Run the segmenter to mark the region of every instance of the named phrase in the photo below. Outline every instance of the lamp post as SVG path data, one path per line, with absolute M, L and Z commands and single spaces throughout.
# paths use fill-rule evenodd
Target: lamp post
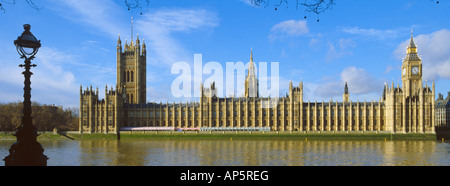
M 46 166 L 48 157 L 43 154 L 44 150 L 41 145 L 36 139 L 38 135 L 36 129 L 32 123 L 32 119 L 31 115 L 32 111 L 30 97 L 31 99 L 31 89 L 30 85 L 31 83 L 30 78 L 33 73 L 30 71 L 31 67 L 36 67 L 36 65 L 30 63 L 38 51 L 41 45 L 40 40 L 37 40 L 30 31 L 31 27 L 28 23 L 23 26 L 25 31 L 14 41 L 17 51 L 21 57 L 25 59 L 25 63 L 18 66 L 26 68 L 23 73 L 25 78 L 24 85 L 24 94 L 22 123 L 18 128 L 15 134 L 17 141 L 13 144 L 9 150 L 9 155 L 4 158 L 5 166 Z

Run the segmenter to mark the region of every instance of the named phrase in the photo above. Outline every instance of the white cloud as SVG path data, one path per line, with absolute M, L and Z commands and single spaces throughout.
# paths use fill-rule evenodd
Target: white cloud
M 350 98 L 353 95 L 361 96 L 368 95 L 378 95 L 382 90 L 384 83 L 380 80 L 375 78 L 369 73 L 365 70 L 361 68 L 353 67 L 354 66 L 345 68 L 340 74 L 340 79 L 336 80 L 330 80 L 323 82 L 317 85 L 315 89 L 311 90 L 315 95 L 321 98 L 327 98 L 336 97 L 340 98 L 344 91 L 345 82 L 347 82 L 349 88 Z M 332 78 L 325 78 L 328 79 L 334 79 Z
M 374 37 L 381 40 L 388 39 L 396 38 L 398 36 L 399 32 L 398 30 L 394 30 L 390 29 L 384 30 L 376 29 L 372 28 L 368 29 L 356 27 L 347 27 L 342 29 L 343 32 L 346 33 L 350 34 L 359 35 L 366 37 Z
M 193 98 L 176 98 L 172 96 L 171 89 L 171 81 L 174 79 L 166 78 L 161 79 L 162 75 L 170 74 L 170 69 L 174 63 L 183 61 L 193 65 L 194 53 L 190 52 L 188 48 L 184 46 L 182 42 L 175 38 L 175 34 L 180 33 L 187 33 L 200 30 L 213 28 L 218 26 L 219 19 L 215 13 L 202 9 L 187 9 L 173 8 L 171 9 L 159 9 L 145 15 L 135 21 L 135 29 L 141 39 L 145 38 L 145 42 L 147 46 L 147 52 L 151 57 L 147 63 L 153 70 L 148 71 L 147 76 L 157 77 L 159 78 L 151 78 L 148 85 L 153 90 L 148 92 L 148 98 L 151 100 L 158 100 L 155 98 L 159 98 L 162 100 L 176 101 L 177 100 L 189 100 Z M 158 91 L 154 91 L 154 87 L 158 86 Z
M 326 56 L 326 61 L 331 61 L 335 59 L 340 58 L 347 55 L 351 55 L 354 53 L 348 49 L 353 48 L 357 45 L 356 44 L 352 39 L 347 39 L 341 38 L 337 44 L 336 45 L 330 42 L 327 43 L 329 49 L 328 50 Z
M 239 0 L 242 2 L 248 5 L 255 6 L 255 5 L 251 3 L 251 0 Z
M 386 68 L 386 69 L 384 73 L 386 74 L 395 69 L 392 65 L 388 65 Z
M 117 19 L 122 12 L 119 10 L 123 9 L 113 1 L 109 0 L 66 0 L 62 1 L 58 0 L 51 0 L 52 3 L 46 8 L 48 8 L 58 12 L 59 15 L 64 17 L 72 21 L 81 23 L 89 25 L 96 28 L 101 33 L 105 33 L 112 37 L 116 38 L 118 34 L 124 30 L 124 27 L 117 23 Z
M 34 69 L 35 71 L 36 81 L 35 79 L 34 83 L 37 87 L 41 87 L 42 89 L 53 90 L 60 90 L 69 92 L 72 91 L 76 92 L 76 86 L 74 90 L 74 74 L 63 67 L 67 67 L 67 61 L 72 60 L 75 56 L 50 48 L 46 47 L 42 47 L 39 52 L 39 56 L 37 54 L 35 63 L 39 64 L 38 68 Z
M 323 82 L 316 86 L 316 89 L 312 90 L 313 94 L 319 97 L 324 98 L 330 97 L 339 96 L 343 94 L 345 82 L 344 83 L 341 81 L 333 81 L 329 82 Z
M 309 31 L 306 20 L 288 20 L 279 23 L 273 26 L 270 31 L 269 39 L 272 41 L 278 39 L 282 39 L 287 38 L 300 36 L 308 33 Z
M 450 79 L 450 42 L 450 31 L 446 29 L 444 29 L 428 34 L 423 34 L 413 37 L 418 50 L 419 55 L 422 59 L 423 69 L 423 81 L 428 80 L 428 81 L 441 79 Z M 399 44 L 394 53 L 395 57 L 398 59 L 405 57 L 407 45 L 409 44 L 410 39 L 407 39 Z
M 58 50 L 46 47 L 42 47 L 39 51 L 32 63 L 38 66 L 31 68 L 32 76 L 31 75 L 32 100 L 44 104 L 54 104 L 68 106 L 78 106 L 78 99 L 73 99 L 77 97 L 79 90 L 79 85 L 75 82 L 75 77 L 69 64 L 77 58 L 74 56 Z M 0 87 L 8 87 L 8 92 L 0 92 L 0 95 L 3 95 L 7 97 L 1 97 L 0 101 L 8 102 L 18 100 L 22 100 L 24 76 L 21 73 L 24 69 L 17 66 L 22 59 L 16 59 L 14 64 L 0 61 L 2 68 L 0 68 L 0 74 L 3 74 L 0 78 Z
M 341 74 L 341 78 L 342 82 L 346 82 L 348 83 L 349 91 L 354 94 L 365 94 L 379 91 L 383 86 L 384 85 L 382 81 L 375 78 L 369 73 L 365 70 L 361 68 L 351 67 L 347 67 L 349 68 L 344 69 Z
M 147 46 L 150 46 L 151 53 L 155 55 L 152 56 L 152 61 L 155 64 L 159 64 L 170 65 L 178 61 L 181 61 L 189 59 L 193 60 L 193 54 L 188 54 L 187 49 L 184 48 L 180 42 L 173 38 L 172 34 L 176 32 L 189 32 L 196 29 L 217 27 L 218 23 L 218 19 L 215 14 L 209 11 L 201 9 L 161 9 L 163 10 L 158 10 L 153 13 L 146 14 L 143 19 L 136 20 L 136 30 L 151 42 L 146 42 Z

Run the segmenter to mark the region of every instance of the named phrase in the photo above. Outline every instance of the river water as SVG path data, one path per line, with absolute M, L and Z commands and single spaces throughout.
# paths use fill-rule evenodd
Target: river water
M 333 166 L 337 165 L 352 166 L 422 166 L 426 165 L 435 166 L 450 166 L 450 143 L 438 141 L 367 141 L 348 140 L 350 141 L 331 141 L 269 140 L 127 140 L 114 140 L 39 140 L 45 150 L 44 154 L 49 157 L 48 166 L 139 166 L 169 166 L 173 165 L 186 166 L 308 166 Z M 0 160 L 9 154 L 8 149 L 15 140 L 0 140 Z M 0 166 L 4 166 L 4 161 L 0 161 Z

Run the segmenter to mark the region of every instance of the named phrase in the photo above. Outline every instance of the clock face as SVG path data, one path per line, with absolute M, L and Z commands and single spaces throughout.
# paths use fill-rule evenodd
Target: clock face
M 406 68 L 403 68 L 403 73 L 402 71 L 403 75 L 406 75 Z
M 415 75 L 419 73 L 419 68 L 417 67 L 413 67 L 412 69 L 412 73 L 415 74 Z

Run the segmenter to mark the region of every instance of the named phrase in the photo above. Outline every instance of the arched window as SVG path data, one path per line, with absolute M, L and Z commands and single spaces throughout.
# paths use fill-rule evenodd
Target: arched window
M 130 74 L 128 70 L 126 73 L 127 73 L 127 80 L 125 81 L 129 82 L 130 78 Z
M 133 100 L 134 100 L 133 97 L 133 93 L 131 93 L 130 99 L 130 103 L 134 103 Z
M 134 82 L 134 71 L 131 71 L 131 82 Z

